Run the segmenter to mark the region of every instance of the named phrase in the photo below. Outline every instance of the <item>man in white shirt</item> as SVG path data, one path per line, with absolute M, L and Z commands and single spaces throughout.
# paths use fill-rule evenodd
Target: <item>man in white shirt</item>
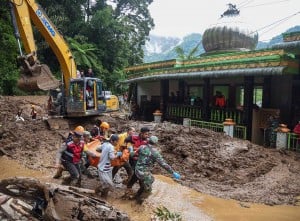
M 114 134 L 110 137 L 109 141 L 105 142 L 95 150 L 102 153 L 101 154 L 100 160 L 98 164 L 98 171 L 100 183 L 100 186 L 96 188 L 95 192 L 97 193 L 101 192 L 101 197 L 106 198 L 108 194 L 108 193 L 113 187 L 114 186 L 112 178 L 112 171 L 111 160 L 122 156 L 122 152 L 117 152 L 115 155 L 114 146 L 117 145 L 119 139 L 118 135 Z

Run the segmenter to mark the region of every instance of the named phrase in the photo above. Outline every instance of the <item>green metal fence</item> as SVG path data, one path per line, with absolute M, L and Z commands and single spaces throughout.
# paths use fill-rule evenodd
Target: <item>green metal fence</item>
M 224 130 L 224 125 L 221 123 L 208 122 L 204 121 L 190 120 L 188 126 L 192 126 L 196 127 L 209 129 L 214 131 L 217 132 L 223 132 Z M 235 125 L 234 127 L 234 131 L 233 136 L 240 139 L 246 139 L 246 132 L 247 128 L 245 126 Z
M 184 105 L 168 104 L 167 109 L 167 116 L 170 118 L 186 118 L 197 119 L 201 119 L 201 117 L 202 111 L 200 107 L 196 106 L 188 105 Z
M 230 118 L 234 120 L 233 121 L 240 125 L 241 124 L 242 124 L 243 115 L 243 111 L 234 109 L 231 109 L 211 108 L 211 114 L 210 112 L 211 119 L 209 120 L 216 122 L 224 122 L 226 118 Z
M 300 136 L 298 134 L 292 133 L 288 133 L 287 136 L 288 136 L 287 139 L 287 149 L 289 150 L 296 151 L 300 152 Z
M 246 126 L 236 125 L 235 125 L 234 129 L 234 133 L 233 135 L 234 137 L 246 140 L 246 136 L 247 128 Z
M 202 115 L 203 109 L 199 106 L 190 105 L 176 104 L 168 104 L 166 114 L 167 112 L 167 119 L 186 118 L 188 118 L 196 120 L 203 120 Z M 211 107 L 210 110 L 210 120 L 213 122 L 219 123 L 223 123 L 224 122 L 226 118 L 231 118 L 236 124 L 241 125 L 242 125 L 243 115 L 243 111 L 235 109 L 226 108 L 226 109 Z
M 212 130 L 216 132 L 222 132 L 224 131 L 223 126 L 223 124 L 219 123 L 208 122 L 204 121 L 190 120 L 190 126 L 198 127 L 200 128 L 204 128 Z

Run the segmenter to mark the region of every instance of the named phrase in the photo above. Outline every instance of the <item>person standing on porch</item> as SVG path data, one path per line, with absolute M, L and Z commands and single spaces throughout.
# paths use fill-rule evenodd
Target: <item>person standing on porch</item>
M 222 92 L 218 91 L 216 91 L 216 95 L 214 97 L 214 106 L 217 107 L 224 108 L 226 105 L 226 99 L 224 95 L 223 96 Z
M 296 147 L 297 149 L 300 148 L 300 120 L 299 120 L 297 125 L 294 127 L 293 132 L 298 135 L 297 140 Z

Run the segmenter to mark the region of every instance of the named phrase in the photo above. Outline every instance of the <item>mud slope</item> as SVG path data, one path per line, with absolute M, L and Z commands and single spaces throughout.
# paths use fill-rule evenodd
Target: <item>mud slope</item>
M 183 177 L 180 182 L 201 192 L 224 198 L 236 199 L 241 201 L 263 203 L 273 205 L 296 203 L 296 197 L 300 195 L 300 158 L 299 153 L 269 149 L 255 145 L 250 142 L 231 138 L 222 134 L 199 128 L 188 128 L 181 125 L 177 125 L 166 122 L 159 124 L 144 122 L 127 121 L 107 115 L 99 118 L 110 123 L 112 127 L 112 132 L 122 132 L 129 126 L 133 126 L 138 129 L 144 125 L 150 126 L 152 134 L 159 136 L 159 147 L 164 157 Z M 53 165 L 56 150 L 62 141 L 60 134 L 67 133 L 68 130 L 60 131 L 50 130 L 46 122 L 41 119 L 45 116 L 44 109 L 47 97 L 0 97 L 0 138 L 1 142 L 0 153 L 16 160 L 21 164 L 29 168 L 49 172 L 49 165 Z M 30 118 L 30 108 L 32 103 L 36 105 L 38 110 L 38 120 L 33 122 Z M 25 122 L 15 122 L 15 117 L 17 110 L 23 108 L 23 115 Z M 91 128 L 94 122 L 82 121 L 86 128 Z M 153 171 L 167 174 L 158 167 Z

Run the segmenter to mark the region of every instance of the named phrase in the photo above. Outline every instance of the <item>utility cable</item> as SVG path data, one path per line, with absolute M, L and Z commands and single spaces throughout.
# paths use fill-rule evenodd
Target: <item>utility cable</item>
M 273 4 L 284 2 L 289 1 L 291 0 L 281 0 L 279 1 L 274 1 L 260 4 L 247 6 L 248 7 L 242 7 L 245 8 L 250 8 L 262 6 L 269 5 L 275 5 Z
M 237 5 L 238 9 L 240 9 L 244 7 L 250 3 L 254 1 L 255 0 L 245 0 L 245 1 Z
M 288 20 L 293 17 L 300 13 L 300 11 L 299 11 L 295 13 L 282 19 L 281 19 L 270 24 L 258 29 L 250 34 L 253 34 L 254 32 L 258 32 L 262 30 L 270 27 L 275 25 L 275 27 L 280 24 L 281 23 L 286 22 L 284 21 Z M 261 34 L 263 34 L 273 29 L 274 27 L 271 28 L 266 31 Z

